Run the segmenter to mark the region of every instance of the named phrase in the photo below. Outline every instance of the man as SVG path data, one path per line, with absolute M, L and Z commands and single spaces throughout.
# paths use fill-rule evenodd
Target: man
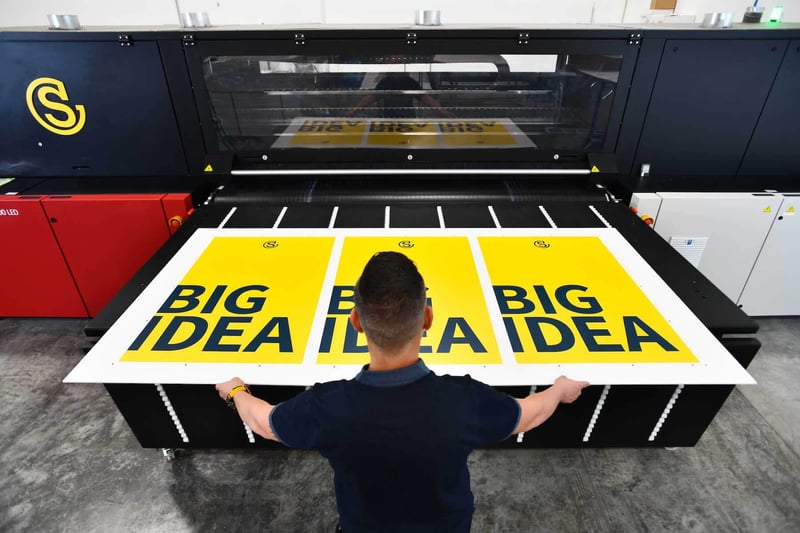
M 362 110 L 371 106 L 380 99 L 382 103 L 380 115 L 383 118 L 416 118 L 414 103 L 416 98 L 427 108 L 432 109 L 439 116 L 453 119 L 453 114 L 443 108 L 440 102 L 429 94 L 425 93 L 419 83 L 405 72 L 390 72 L 383 76 L 374 89 L 377 93 L 372 93 L 365 96 L 348 112 L 346 116 L 353 116 Z
M 232 399 L 242 420 L 257 434 L 292 447 L 320 450 L 333 467 L 341 529 L 346 533 L 369 531 L 469 531 L 473 510 L 473 497 L 470 488 L 467 458 L 474 448 L 508 438 L 515 433 L 532 429 L 546 420 L 561 402 L 571 403 L 589 383 L 574 381 L 562 376 L 548 390 L 517 400 L 467 376 L 436 376 L 419 357 L 420 338 L 433 322 L 432 308 L 426 305 L 426 287 L 414 263 L 398 252 L 381 252 L 371 257 L 355 287 L 355 306 L 349 319 L 356 330 L 365 334 L 371 360 L 354 379 L 319 384 L 276 407 L 251 395 L 238 377 L 215 386 L 223 399 Z

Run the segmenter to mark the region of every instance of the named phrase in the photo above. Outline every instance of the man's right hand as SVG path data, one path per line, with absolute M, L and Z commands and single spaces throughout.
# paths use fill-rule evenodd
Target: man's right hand
M 519 422 L 515 432 L 527 431 L 540 425 L 550 417 L 560 403 L 573 403 L 581 394 L 582 389 L 589 386 L 589 382 L 572 380 L 564 376 L 559 376 L 551 387 L 543 391 L 532 394 L 525 398 L 518 400 L 521 410 Z
M 245 384 L 240 378 L 234 377 L 232 379 L 222 383 L 217 384 L 215 387 L 221 399 L 227 400 L 228 395 L 233 388 Z
M 588 381 L 578 381 L 570 379 L 562 375 L 554 382 L 554 387 L 558 388 L 560 395 L 560 403 L 572 403 L 580 396 L 583 389 L 590 385 Z

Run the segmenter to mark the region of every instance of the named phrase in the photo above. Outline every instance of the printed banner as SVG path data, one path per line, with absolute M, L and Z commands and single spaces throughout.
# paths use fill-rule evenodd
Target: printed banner
M 414 261 L 424 278 L 427 287 L 428 301 L 434 312 L 433 324 L 422 340 L 420 352 L 427 364 L 466 364 L 481 365 L 502 363 L 467 237 L 345 237 L 344 244 L 329 304 L 317 361 L 321 364 L 366 364 L 369 360 L 365 337 L 356 333 L 348 319 L 353 305 L 354 285 L 370 257 L 380 251 L 399 251 Z
M 443 145 L 450 147 L 469 148 L 487 146 L 495 148 L 520 145 L 518 138 L 521 134 L 525 139 L 529 139 L 516 128 L 509 128 L 506 121 L 488 120 L 474 120 L 472 121 L 449 121 L 439 124 L 442 135 Z
M 371 146 L 384 147 L 440 147 L 439 130 L 436 123 L 422 120 L 404 119 L 400 120 L 384 119 L 372 119 L 369 124 L 367 144 Z
M 294 147 L 333 147 L 356 146 L 363 144 L 367 127 L 367 121 L 359 119 L 335 119 L 323 118 L 317 119 L 310 118 L 306 119 L 295 119 L 285 134 L 286 139 L 282 137 L 278 140 L 289 140 L 287 146 Z
M 519 128 L 511 119 L 433 119 L 411 118 L 394 119 L 372 118 L 368 119 L 316 117 L 296 117 L 273 145 L 273 148 L 425 148 L 508 148 L 535 147 L 534 143 Z
M 698 360 L 604 245 L 598 237 L 549 237 L 482 237 L 478 238 L 508 338 L 517 361 L 523 363 L 693 363 Z
M 469 375 L 493 385 L 549 385 L 562 373 L 598 384 L 723 384 L 754 383 L 749 375 L 615 229 L 607 228 L 557 229 L 404 229 L 212 228 L 198 229 L 64 381 L 69 382 L 126 383 L 215 383 L 236 374 L 252 384 L 307 386 L 316 382 L 352 378 L 369 359 L 365 336 L 356 332 L 349 322 L 356 280 L 373 253 L 390 250 L 404 253 L 416 263 L 426 282 L 428 302 L 434 312 L 433 325 L 421 340 L 421 355 L 438 374 Z
M 302 362 L 334 241 L 333 237 L 283 237 L 215 237 L 178 285 L 165 292 L 166 298 L 122 356 L 121 361 L 204 363 L 298 364 Z

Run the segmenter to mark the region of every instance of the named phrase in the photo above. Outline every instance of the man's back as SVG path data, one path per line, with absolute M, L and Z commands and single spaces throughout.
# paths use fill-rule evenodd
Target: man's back
M 421 360 L 414 366 L 383 372 L 362 371 L 354 380 L 317 385 L 283 406 L 276 406 L 271 415 L 272 429 L 280 440 L 291 446 L 318 450 L 330 461 L 335 473 L 335 486 L 343 531 L 385 530 L 387 524 L 397 525 L 400 530 L 439 531 L 468 531 L 473 509 L 466 459 L 473 448 L 507 438 L 518 424 L 520 407 L 514 399 L 468 377 L 435 376 Z
M 434 376 L 419 358 L 421 338 L 432 324 L 433 310 L 427 303 L 427 287 L 413 262 L 397 252 L 379 252 L 369 260 L 355 287 L 350 323 L 357 332 L 365 334 L 371 362 L 352 380 L 318 385 L 277 406 L 252 396 L 240 377 L 216 385 L 220 396 L 235 405 L 242 419 L 256 434 L 295 447 L 320 450 L 333 465 L 340 520 L 345 533 L 368 531 L 394 532 L 469 531 L 473 506 L 466 460 L 473 448 L 534 428 L 549 417 L 560 402 L 572 403 L 589 383 L 573 381 L 561 376 L 546 390 L 518 400 L 467 377 Z

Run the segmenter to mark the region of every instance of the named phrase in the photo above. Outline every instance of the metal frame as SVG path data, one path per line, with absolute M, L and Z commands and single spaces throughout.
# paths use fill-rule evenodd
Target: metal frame
M 231 153 L 219 151 L 210 102 L 202 69 L 203 57 L 224 55 L 258 55 L 265 54 L 308 55 L 337 53 L 354 54 L 367 49 L 376 54 L 408 53 L 430 55 L 435 53 L 488 54 L 515 53 L 581 54 L 616 54 L 622 56 L 622 64 L 601 152 L 613 152 L 617 145 L 617 139 L 638 54 L 638 45 L 629 44 L 628 32 L 606 38 L 578 38 L 538 39 L 534 36 L 523 42 L 517 32 L 509 31 L 506 38 L 487 36 L 483 31 L 458 32 L 442 37 L 419 33 L 413 42 L 409 41 L 407 33 L 397 33 L 396 38 L 389 38 L 389 31 L 367 39 L 361 32 L 322 33 L 318 35 L 304 32 L 300 42 L 295 34 L 270 33 L 257 40 L 249 32 L 243 40 L 218 39 L 218 34 L 198 33 L 184 39 L 185 54 L 201 125 L 207 156 L 212 157 Z M 355 149 L 329 149 L 321 150 L 295 149 L 268 150 L 234 153 L 234 169 L 270 169 L 277 164 L 312 163 L 321 166 L 331 162 L 378 163 L 394 166 L 425 168 L 428 164 L 473 162 L 490 166 L 497 162 L 540 163 L 549 162 L 555 168 L 588 161 L 586 152 L 567 152 L 529 148 L 513 148 L 483 152 L 469 149 L 459 150 L 416 149 L 402 150 L 371 149 L 367 151 Z

